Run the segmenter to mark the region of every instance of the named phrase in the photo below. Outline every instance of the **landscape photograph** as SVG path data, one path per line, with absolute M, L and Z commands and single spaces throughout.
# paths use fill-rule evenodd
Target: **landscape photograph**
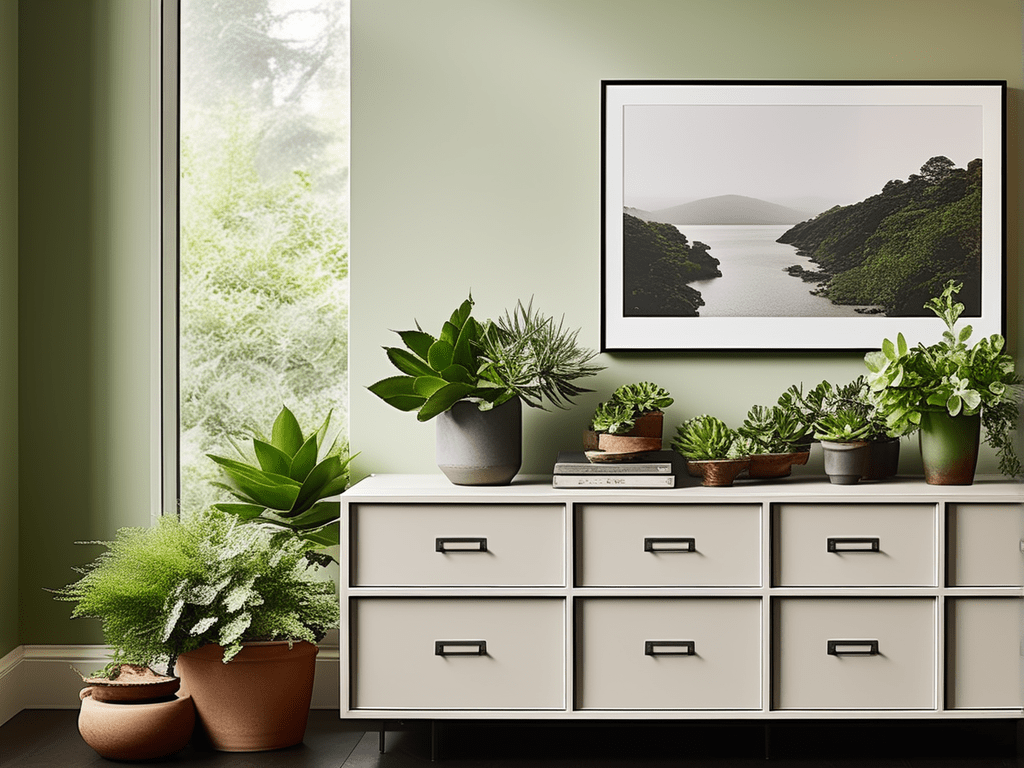
M 958 298 L 966 305 L 966 318 L 982 314 L 983 158 L 985 154 L 982 106 L 969 104 L 640 104 L 628 104 L 622 108 L 621 257 L 622 317 L 681 317 L 848 318 L 928 316 L 923 304 L 951 278 L 965 284 Z

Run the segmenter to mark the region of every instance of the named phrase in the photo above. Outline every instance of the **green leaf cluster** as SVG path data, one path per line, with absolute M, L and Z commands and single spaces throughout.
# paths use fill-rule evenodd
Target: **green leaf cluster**
M 309 435 L 304 435 L 294 413 L 283 406 L 273 424 L 269 439 L 252 438 L 252 446 L 255 462 L 207 454 L 220 468 L 223 480 L 214 484 L 236 497 L 240 502 L 214 504 L 216 509 L 234 515 L 241 521 L 266 523 L 310 542 L 317 547 L 330 547 L 339 544 L 338 518 L 340 513 L 340 502 L 322 500 L 340 494 L 348 486 L 350 457 L 344 459 L 341 447 L 336 442 L 324 449 L 331 417 L 330 413 L 320 427 Z M 247 460 L 247 455 L 235 446 L 240 456 Z
M 951 416 L 981 414 L 988 444 L 997 450 L 1001 472 L 1009 476 L 1022 475 L 1022 467 L 1015 453 L 1010 433 L 1016 426 L 1022 392 L 1020 377 L 1016 374 L 1013 358 L 1004 352 L 1005 340 L 999 333 L 980 339 L 972 346 L 968 345 L 972 332 L 971 326 L 955 327 L 965 307 L 953 298 L 962 288 L 960 283 L 948 281 L 940 296 L 932 298 L 925 305 L 947 326 L 940 341 L 928 346 L 921 343 L 911 348 L 901 332 L 895 342 L 885 339 L 880 350 L 865 355 L 871 401 L 890 429 L 898 433 L 910 432 L 919 427 L 924 411 L 945 411 Z
M 819 440 L 830 442 L 849 442 L 866 441 L 870 431 L 870 425 L 867 417 L 861 410 L 854 408 L 846 408 L 841 410 L 823 414 L 816 424 L 814 437 Z
M 212 642 L 224 647 L 224 662 L 231 661 L 246 640 L 304 640 L 317 643 L 329 629 L 336 626 L 340 615 L 333 582 L 318 579 L 303 555 L 313 545 L 297 537 L 276 541 L 272 526 L 244 524 L 236 517 L 212 510 L 179 518 L 165 515 L 152 528 L 121 528 L 112 542 L 102 542 L 107 548 L 91 565 L 78 569 L 80 580 L 54 591 L 56 599 L 76 603 L 71 617 L 100 619 L 106 644 L 113 650 L 108 672 L 124 664 L 147 666 L 168 662 L 171 675 L 178 655 Z
M 662 411 L 672 405 L 674 400 L 665 388 L 650 382 L 639 382 L 620 386 L 614 391 L 609 399 L 598 405 L 591 420 L 591 429 L 597 433 L 620 434 L 628 432 L 634 427 L 636 419 L 645 414 Z
M 452 314 L 436 337 L 424 331 L 417 322 L 415 330 L 397 332 L 405 347 L 385 347 L 388 358 L 401 373 L 371 384 L 368 389 L 396 409 L 417 413 L 418 421 L 427 421 L 448 410 L 461 401 L 474 402 L 480 410 L 488 410 L 517 397 L 530 406 L 542 408 L 544 399 L 559 407 L 567 407 L 573 397 L 587 391 L 573 383 L 578 378 L 594 375 L 603 368 L 590 364 L 595 352 L 578 346 L 577 331 L 570 331 L 532 308 L 532 300 L 526 307 L 520 302 L 512 313 L 507 312 L 496 321 L 478 322 L 472 315 L 473 301 L 471 295 Z
M 808 427 L 801 415 L 795 408 L 788 408 L 779 403 L 773 406 L 755 405 L 750 408 L 743 422 L 737 430 L 740 435 L 750 441 L 753 453 L 761 454 L 776 453 L 788 453 L 796 451 L 805 440 L 808 432 Z
M 692 461 L 731 459 L 740 458 L 750 454 L 750 442 L 742 438 L 738 432 L 716 417 L 703 414 L 685 421 L 677 427 L 677 433 L 672 442 L 672 448 L 687 459 Z

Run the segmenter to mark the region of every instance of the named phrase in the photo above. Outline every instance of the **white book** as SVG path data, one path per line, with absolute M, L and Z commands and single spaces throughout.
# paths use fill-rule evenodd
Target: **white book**
M 555 474 L 552 479 L 552 486 L 558 488 L 602 487 L 647 488 L 653 487 L 662 488 L 674 488 L 676 478 L 672 475 L 603 475 L 597 474 L 575 475 Z

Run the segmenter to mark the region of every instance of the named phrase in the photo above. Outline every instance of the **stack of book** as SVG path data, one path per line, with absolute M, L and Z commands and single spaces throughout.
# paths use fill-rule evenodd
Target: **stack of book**
M 638 488 L 674 488 L 677 484 L 677 469 L 680 464 L 678 454 L 669 450 L 649 452 L 638 459 L 618 461 L 590 461 L 583 451 L 572 452 L 564 451 L 559 453 L 553 471 L 552 486 L 558 488 L 582 488 L 605 487 Z

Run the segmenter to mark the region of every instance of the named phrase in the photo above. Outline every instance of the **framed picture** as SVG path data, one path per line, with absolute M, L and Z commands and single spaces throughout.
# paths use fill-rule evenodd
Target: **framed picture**
M 958 296 L 975 337 L 1005 332 L 1005 82 L 723 81 L 603 81 L 602 86 L 602 350 L 870 350 L 902 331 L 910 343 L 938 341 L 945 325 L 923 306 L 951 279 L 964 284 Z

